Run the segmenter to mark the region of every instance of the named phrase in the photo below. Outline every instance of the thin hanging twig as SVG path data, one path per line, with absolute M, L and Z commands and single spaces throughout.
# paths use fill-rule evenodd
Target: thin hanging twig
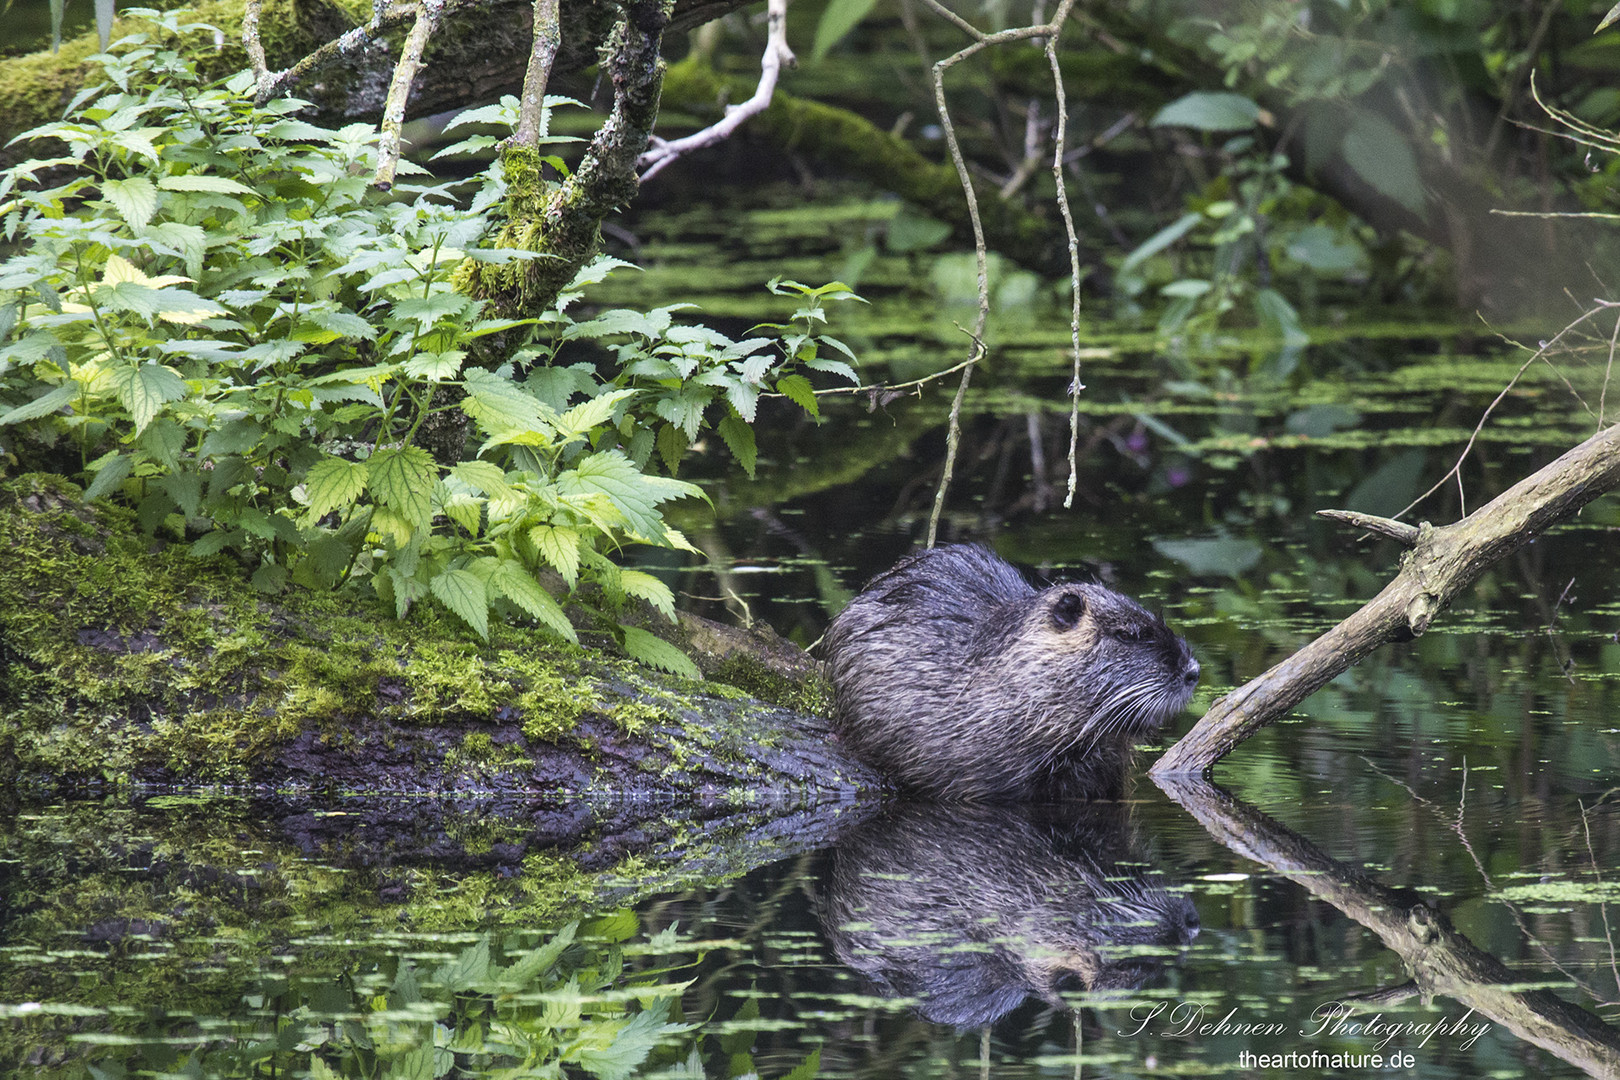
M 1074 0 L 1062 0 L 1050 23 L 1014 29 L 986 35 L 948 10 L 937 0 L 923 0 L 928 6 L 974 38 L 973 43 L 933 65 L 935 102 L 948 150 L 965 192 L 974 236 L 977 273 L 978 308 L 973 336 L 974 344 L 950 411 L 945 462 L 929 522 L 926 545 L 933 548 L 952 477 L 960 440 L 960 414 L 975 366 L 985 353 L 983 341 L 989 313 L 987 251 L 977 198 L 965 158 L 961 150 L 945 97 L 944 76 L 949 68 L 991 46 L 1043 37 L 1055 39 L 1073 7 Z

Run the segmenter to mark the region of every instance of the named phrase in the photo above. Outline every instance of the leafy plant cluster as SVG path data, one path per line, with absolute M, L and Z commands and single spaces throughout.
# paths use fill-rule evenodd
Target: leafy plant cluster
M 1286 349 L 1297 349 L 1309 341 L 1296 307 L 1273 280 L 1280 275 L 1300 284 L 1300 294 L 1311 297 L 1315 280 L 1365 275 L 1370 261 L 1348 215 L 1294 184 L 1287 176 L 1288 158 L 1261 145 L 1254 135 L 1262 110 L 1252 99 L 1230 92 L 1193 92 L 1168 104 L 1152 118 L 1155 127 L 1181 127 L 1223 139 L 1215 155 L 1221 169 L 1187 204 L 1187 211 L 1126 254 L 1115 275 L 1122 296 L 1134 299 L 1156 285 L 1158 294 L 1167 300 L 1157 323 L 1160 334 L 1207 333 L 1241 313 L 1278 338 Z
M 492 320 L 456 285 L 463 266 L 538 257 L 528 251 L 479 247 L 503 207 L 498 165 L 467 181 L 439 182 L 419 167 L 387 197 L 370 188 L 377 131 L 364 123 L 328 131 L 301 120 L 296 99 L 255 106 L 250 75 L 203 86 L 185 57 L 163 44 L 212 28 L 148 10 L 155 33 L 128 36 L 100 58 L 109 82 L 78 95 L 64 120 L 28 133 L 66 148 L 64 155 L 22 163 L 0 178 L 0 227 L 16 253 L 0 265 L 0 468 L 43 461 L 86 477 L 89 495 L 127 498 L 148 530 L 188 540 L 198 556 L 230 551 L 249 563 L 256 588 L 366 586 L 400 616 L 430 596 L 486 637 L 489 615 L 525 616 L 569 641 L 576 630 L 539 577 L 550 570 L 635 657 L 687 675 L 696 670 L 675 648 L 610 616 L 630 596 L 673 616 L 673 594 L 659 579 L 610 558 L 631 543 L 691 550 L 660 510 L 667 501 L 704 495 L 674 475 L 684 454 L 712 431 L 751 474 L 757 458 L 751 426 L 762 394 L 778 393 L 817 414 L 808 370 L 856 381 L 848 348 L 821 332 L 827 302 L 853 296 L 845 286 L 772 282 L 773 291 L 799 301 L 792 318 L 739 342 L 707 327 L 678 324 L 672 307 L 650 312 L 608 311 L 577 321 L 569 312 L 589 287 L 623 264 L 606 258 L 583 270 L 546 311 L 524 320 Z M 454 124 L 516 122 L 515 100 L 462 115 Z M 480 134 L 440 154 L 480 149 L 494 139 Z
M 754 1036 L 752 1029 L 718 1037 L 721 1067 L 706 1071 L 703 1025 L 682 1021 L 681 997 L 693 980 L 671 981 L 671 976 L 702 961 L 703 952 L 674 926 L 635 943 L 640 921 L 627 910 L 567 925 L 530 949 L 487 932 L 444 963 L 420 968 L 406 957 L 363 965 L 348 978 L 274 987 L 261 997 L 262 1014 L 227 1039 L 180 1054 L 167 1044 L 138 1050 L 128 1063 L 111 1057 L 91 1066 L 91 1074 L 106 1080 L 133 1074 L 128 1065 L 156 1067 L 170 1074 L 233 1077 L 300 1075 L 311 1079 L 484 1077 L 496 1080 L 580 1076 L 617 1080 L 650 1073 L 691 1078 L 758 1076 L 746 1051 Z M 784 1076 L 782 1080 L 812 1080 L 819 1068 L 819 1051 Z M 758 1017 L 757 1001 L 749 999 L 734 1019 L 745 1022 Z M 636 961 L 639 956 L 652 957 L 652 967 Z

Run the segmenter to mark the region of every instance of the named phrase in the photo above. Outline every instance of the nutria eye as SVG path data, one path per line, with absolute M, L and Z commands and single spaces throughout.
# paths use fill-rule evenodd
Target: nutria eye
M 1140 644 L 1149 642 L 1153 636 L 1150 628 L 1143 626 L 1128 627 L 1128 626 L 1114 628 L 1112 635 L 1119 641 L 1135 644 Z
M 1059 597 L 1051 608 L 1052 619 L 1060 628 L 1069 629 L 1076 625 L 1085 612 L 1085 597 L 1077 592 L 1066 592 Z

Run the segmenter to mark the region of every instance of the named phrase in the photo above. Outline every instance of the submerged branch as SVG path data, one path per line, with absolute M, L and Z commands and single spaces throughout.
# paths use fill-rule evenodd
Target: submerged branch
M 1475 582 L 1490 566 L 1620 483 L 1620 424 L 1601 431 L 1462 520 L 1440 528 L 1422 524 L 1411 550 L 1403 558 L 1400 573 L 1374 598 L 1348 618 L 1273 668 L 1217 701 L 1210 711 L 1153 765 L 1156 777 L 1205 772 L 1252 733 L 1282 718 L 1295 705 L 1385 643 L 1421 635 L 1458 594 Z
M 1597 1077 L 1620 1077 L 1620 1033 L 1599 1018 L 1545 989 L 1513 989 L 1525 979 L 1454 929 L 1444 915 L 1327 856 L 1307 840 L 1200 778 L 1156 776 L 1164 792 L 1195 817 L 1214 838 L 1241 856 L 1260 863 L 1373 931 L 1405 964 L 1423 995 L 1450 997 L 1529 1042 Z

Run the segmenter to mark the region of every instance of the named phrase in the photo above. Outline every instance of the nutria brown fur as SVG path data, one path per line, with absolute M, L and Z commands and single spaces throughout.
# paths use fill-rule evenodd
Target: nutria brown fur
M 945 799 L 1028 801 L 1118 797 L 1131 746 L 1186 707 L 1200 671 L 1185 642 L 1135 601 L 1093 583 L 1068 583 L 1037 590 L 1008 564 L 983 547 L 965 545 L 921 550 L 878 577 L 831 623 L 823 644 L 834 688 L 836 730 L 852 751 L 909 791 Z

